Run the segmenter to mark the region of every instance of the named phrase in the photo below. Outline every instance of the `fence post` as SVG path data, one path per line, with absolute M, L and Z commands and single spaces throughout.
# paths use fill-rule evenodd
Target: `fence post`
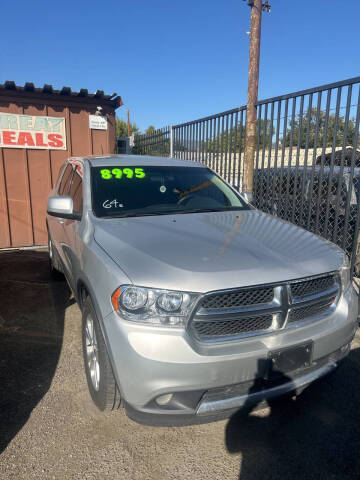
M 173 125 L 170 125 L 170 157 L 173 157 L 174 155 L 174 129 Z
M 256 103 L 258 99 L 259 67 L 261 32 L 262 8 L 262 0 L 253 0 L 248 2 L 251 7 L 251 25 L 250 40 L 249 61 L 248 84 L 248 96 L 246 122 L 246 127 L 245 148 L 243 177 L 242 188 L 246 197 L 251 201 L 253 196 L 253 188 L 254 166 L 256 138 L 256 130 L 257 116 Z

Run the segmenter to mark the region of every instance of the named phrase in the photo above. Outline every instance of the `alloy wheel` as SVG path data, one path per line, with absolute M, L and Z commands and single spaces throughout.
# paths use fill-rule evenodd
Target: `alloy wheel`
M 99 356 L 97 339 L 94 326 L 94 322 L 90 314 L 86 321 L 86 350 L 87 362 L 92 383 L 93 386 L 96 391 L 99 391 L 100 373 Z

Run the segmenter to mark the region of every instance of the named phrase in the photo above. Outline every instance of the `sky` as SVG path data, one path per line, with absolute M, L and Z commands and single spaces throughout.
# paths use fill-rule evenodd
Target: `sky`
M 177 124 L 246 104 L 250 11 L 245 0 L 183 0 L 179 1 L 159 0 L 101 0 L 79 0 L 55 2 L 15 0 L 3 4 L 1 34 L 3 41 L 0 51 L 0 84 L 11 79 L 19 85 L 32 81 L 37 87 L 50 84 L 57 88 L 68 85 L 74 92 L 86 87 L 90 92 L 103 89 L 108 95 L 117 92 L 125 103 L 117 112 L 120 118 L 126 120 L 126 109 L 130 110 L 130 118 L 144 131 L 151 124 L 158 128 L 171 124 Z M 360 75 L 359 23 L 360 13 L 360 0 L 270 0 L 271 14 L 263 13 L 259 95 L 260 100 Z

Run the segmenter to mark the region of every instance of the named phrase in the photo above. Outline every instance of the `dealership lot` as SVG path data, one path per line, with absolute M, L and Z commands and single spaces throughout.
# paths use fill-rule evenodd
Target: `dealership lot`
M 335 374 L 310 388 L 296 401 L 278 402 L 271 407 L 251 415 L 241 412 L 230 420 L 206 425 L 177 428 L 153 428 L 132 423 L 121 411 L 101 415 L 90 401 L 83 371 L 80 332 L 81 315 L 65 283 L 50 281 L 47 268 L 47 251 L 20 251 L 0 254 L 0 478 L 5 480 L 58 479 L 238 479 L 284 478 L 345 479 L 360 478 L 360 440 L 358 435 L 360 395 L 360 335 L 355 338 L 350 355 Z

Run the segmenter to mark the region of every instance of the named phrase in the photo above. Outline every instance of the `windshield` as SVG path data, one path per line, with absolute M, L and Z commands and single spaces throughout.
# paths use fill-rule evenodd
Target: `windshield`
M 215 211 L 248 209 L 247 204 L 220 178 L 207 168 L 167 166 L 142 166 L 136 167 L 117 166 L 91 167 L 92 199 L 92 206 L 94 214 L 99 217 L 113 217 L 153 215 L 177 213 L 188 213 L 202 211 Z

